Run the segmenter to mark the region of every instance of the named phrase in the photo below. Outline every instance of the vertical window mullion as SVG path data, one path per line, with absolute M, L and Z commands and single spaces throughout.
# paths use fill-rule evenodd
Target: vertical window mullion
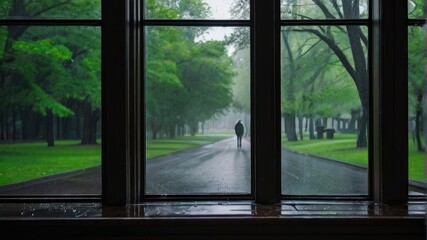
M 103 123 L 102 128 L 102 184 L 103 204 L 108 205 L 125 205 L 127 196 L 126 189 L 127 145 L 126 126 L 127 128 L 126 113 L 127 106 L 126 99 L 126 83 L 127 79 L 126 56 L 126 1 L 110 1 L 106 0 L 102 2 L 102 14 L 103 18 L 102 25 L 102 110 Z
M 280 7 L 279 1 L 268 1 L 254 0 L 254 62 L 254 111 L 255 117 L 254 138 L 255 149 L 254 153 L 255 161 L 255 199 L 257 203 L 266 204 L 276 203 L 280 201 L 280 151 L 281 147 L 280 132 L 280 45 L 280 41 L 277 40 L 277 34 L 280 30 L 280 23 L 279 19 Z
M 376 48 L 373 53 L 373 65 L 379 68 L 374 70 L 373 78 L 374 98 L 374 134 L 373 139 L 374 161 L 373 165 L 374 169 L 374 200 L 381 203 L 391 203 L 402 204 L 407 202 L 408 194 L 408 154 L 407 135 L 408 89 L 407 82 L 408 64 L 407 60 L 408 56 L 407 43 L 407 1 L 396 1 L 378 0 L 373 3 L 374 31 L 373 48 Z

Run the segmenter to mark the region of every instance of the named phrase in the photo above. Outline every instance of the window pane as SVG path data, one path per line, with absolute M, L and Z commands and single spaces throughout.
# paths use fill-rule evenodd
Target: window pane
M 101 0 L 25 0 L 15 1 L 9 0 L 2 0 L 0 3 L 0 18 L 11 19 L 101 19 Z
M 368 0 L 339 0 L 335 1 L 323 0 L 316 1 L 308 0 L 281 0 L 281 19 L 297 19 L 302 20 L 325 19 L 364 19 L 368 18 Z M 356 3 L 358 7 L 353 7 L 355 3 Z
M 145 4 L 145 18 L 150 19 L 223 19 L 249 19 L 250 11 L 250 5 L 249 0 L 159 0 L 144 0 Z
M 425 0 L 408 0 L 408 17 L 412 19 L 415 18 L 425 18 L 424 9 Z
M 248 38 L 249 28 L 213 27 L 146 27 L 146 77 L 146 137 L 147 141 L 146 156 L 146 194 L 213 194 L 250 193 L 251 184 L 250 111 L 250 61 L 249 46 L 243 42 Z M 240 119 L 242 124 L 237 131 L 243 138 L 240 145 L 237 144 L 235 126 Z
M 416 26 L 408 28 L 408 48 L 409 57 L 408 60 L 408 101 L 409 107 L 408 117 L 409 122 L 408 147 L 409 189 L 410 195 L 414 195 L 425 194 L 425 171 L 424 163 L 425 140 L 425 134 L 423 126 L 423 111 L 425 106 L 423 106 L 425 73 L 426 60 L 425 55 L 425 44 L 423 28 Z
M 30 194 L 101 194 L 101 143 L 100 116 L 101 112 L 100 43 L 100 27 L 45 27 L 9 26 L 0 28 L 0 101 L 0 195 Z
M 306 27 L 282 27 L 281 31 L 282 127 L 282 193 L 286 195 L 343 195 L 347 194 L 366 195 L 368 188 L 368 135 L 369 89 L 367 49 L 368 43 L 367 28 L 359 26 L 311 26 Z

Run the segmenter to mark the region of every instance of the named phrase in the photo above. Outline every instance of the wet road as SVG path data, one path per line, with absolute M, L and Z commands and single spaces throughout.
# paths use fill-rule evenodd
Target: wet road
M 235 146 L 235 139 L 233 138 L 192 150 L 184 151 L 180 153 L 162 157 L 148 161 L 147 166 L 147 184 L 146 193 L 151 194 L 179 194 L 200 193 L 204 194 L 213 193 L 250 193 L 250 157 L 249 142 L 244 142 L 242 150 L 237 150 Z M 341 195 L 350 194 L 367 195 L 367 169 L 340 163 L 315 157 L 297 153 L 283 149 L 282 154 L 282 193 L 288 195 L 314 195 L 318 194 Z
M 242 140 L 242 149 L 238 150 L 236 146 L 236 138 L 231 138 L 212 144 L 187 150 L 150 160 L 147 162 L 146 189 L 147 194 L 240 194 L 250 193 L 251 175 L 251 163 L 250 142 Z M 367 194 L 367 169 L 290 151 L 282 148 L 282 193 L 286 195 L 354 195 Z M 7 194 L 17 195 L 24 194 L 101 194 L 101 172 L 99 167 L 47 177 L 11 185 L 0 187 L 0 195 Z
M 250 193 L 251 166 L 250 153 L 250 143 L 242 139 L 242 147 L 239 151 L 236 146 L 236 138 L 231 138 L 198 148 L 187 150 L 147 161 L 146 182 L 146 194 L 183 194 L 196 193 L 200 194 L 221 193 L 234 193 L 241 194 Z
M 282 148 L 282 194 L 289 195 L 314 195 L 318 194 L 331 195 L 366 195 L 368 192 L 368 176 L 367 169 L 321 158 L 297 153 Z

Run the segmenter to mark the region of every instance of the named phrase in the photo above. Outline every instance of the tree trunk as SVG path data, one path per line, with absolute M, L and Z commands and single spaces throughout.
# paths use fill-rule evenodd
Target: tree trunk
M 53 147 L 54 145 L 54 125 L 53 127 L 54 117 L 51 109 L 47 111 L 46 120 L 46 134 L 47 146 L 49 147 Z
M 35 129 L 34 122 L 32 112 L 30 108 L 23 108 L 25 109 L 21 109 L 20 113 L 22 125 L 22 139 L 25 140 L 31 139 L 34 138 L 34 127 Z
M 76 120 L 75 118 L 76 123 L 75 127 L 77 128 L 75 128 L 76 134 L 76 138 L 79 139 L 81 138 L 81 128 L 80 124 L 81 118 L 81 111 L 80 109 L 82 108 L 78 108 L 76 112 Z
M 0 140 L 4 140 L 4 117 L 3 112 L 0 112 Z
M 16 117 L 15 108 L 13 105 L 12 110 L 12 138 L 14 144 L 16 140 Z
M 289 70 L 290 72 L 289 77 L 285 78 L 287 84 L 286 84 L 284 92 L 285 94 L 285 99 L 292 107 L 295 103 L 295 90 L 294 81 L 296 78 L 296 72 L 294 59 L 293 55 L 292 50 L 289 43 L 289 37 L 286 31 L 282 31 L 282 35 L 283 43 L 285 47 L 288 58 L 289 64 Z M 289 112 L 291 113 L 284 112 L 285 122 L 285 132 L 287 136 L 288 141 L 297 141 L 296 127 L 296 123 L 295 119 L 296 117 L 294 111 Z
M 98 109 L 93 110 L 92 106 L 89 102 L 85 102 L 83 105 L 83 134 L 81 142 L 82 145 L 96 144 L 97 123 L 98 123 L 100 116 L 100 110 Z
M 169 128 L 169 137 L 173 139 L 176 138 L 176 126 L 175 124 L 171 124 Z
M 204 134 L 204 130 L 205 126 L 204 128 L 205 123 L 204 120 L 201 124 L 202 132 L 202 134 Z
M 314 126 L 314 120 L 311 116 L 309 119 L 309 139 L 311 140 L 315 139 Z
M 351 117 L 350 121 L 348 125 L 348 128 L 349 132 L 355 132 L 356 130 L 356 123 L 358 116 L 358 112 L 360 112 L 356 109 L 351 109 Z
M 286 127 L 285 125 L 285 130 L 287 137 L 288 141 L 297 141 L 296 126 L 295 115 L 293 114 L 284 113 L 285 117 Z
M 190 134 L 191 136 L 195 136 L 198 131 L 198 122 L 194 122 L 196 123 L 191 123 L 190 126 Z
M 337 123 L 337 127 L 338 131 L 342 130 L 341 123 L 341 119 L 340 118 L 336 118 Z
M 363 107 L 363 110 L 362 115 L 359 120 L 359 124 L 357 140 L 357 148 L 363 148 L 367 147 L 368 144 L 367 139 L 367 126 L 369 118 L 369 112 L 367 107 Z
M 323 118 L 322 120 L 322 124 L 326 129 L 327 127 L 327 122 L 328 118 Z
M 309 120 L 306 116 L 305 121 L 306 119 L 305 123 L 305 127 L 304 132 L 307 132 L 308 130 L 308 125 L 309 121 L 307 120 Z
M 300 139 L 302 142 L 303 138 L 303 117 L 299 116 L 301 117 L 298 117 L 299 133 Z

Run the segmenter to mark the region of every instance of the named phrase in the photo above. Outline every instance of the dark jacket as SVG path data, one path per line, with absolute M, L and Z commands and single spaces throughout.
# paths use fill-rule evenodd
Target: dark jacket
M 244 132 L 244 128 L 242 124 L 239 122 L 235 125 L 235 132 L 237 136 L 242 136 Z

